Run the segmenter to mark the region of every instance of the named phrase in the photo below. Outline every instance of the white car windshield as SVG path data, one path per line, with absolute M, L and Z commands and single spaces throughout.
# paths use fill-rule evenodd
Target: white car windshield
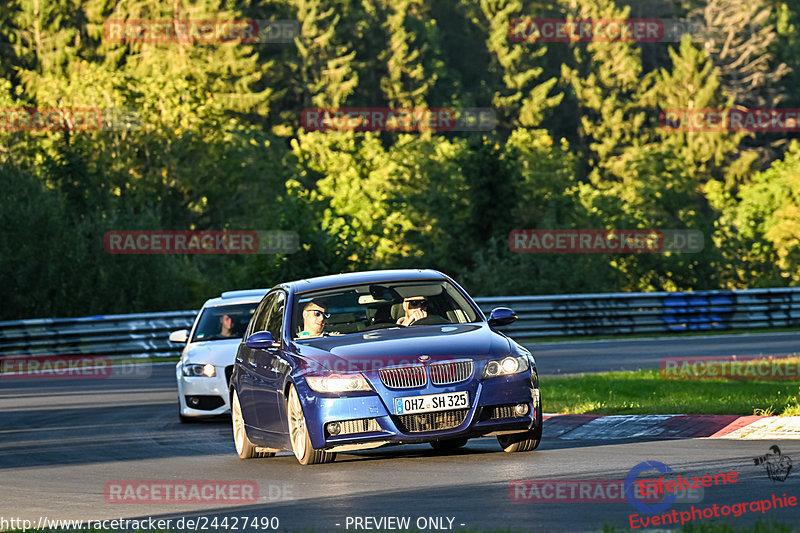
M 292 324 L 293 338 L 299 339 L 329 335 L 339 335 L 380 329 L 468 323 L 479 321 L 479 316 L 467 300 L 451 283 L 444 281 L 417 281 L 413 282 L 385 282 L 303 293 L 297 297 Z
M 208 307 L 203 309 L 192 339 L 193 342 L 242 338 L 249 322 L 259 302 Z

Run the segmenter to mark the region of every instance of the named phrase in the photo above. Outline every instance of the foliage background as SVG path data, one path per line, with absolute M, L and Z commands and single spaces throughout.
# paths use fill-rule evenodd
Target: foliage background
M 800 108 L 800 4 L 786 0 L 206 0 L 159 2 L 152 0 L 11 0 L 0 7 L 0 108 L 100 107 L 130 109 L 139 115 L 142 128 L 126 131 L 23 132 L 0 129 L 0 319 L 195 308 L 221 290 L 270 286 L 283 280 L 354 270 L 400 267 L 437 268 L 455 277 L 474 295 L 494 295 L 796 286 L 800 280 L 800 147 L 796 134 L 682 133 L 658 129 L 658 108 L 763 107 Z M 102 247 L 103 233 L 112 229 L 280 229 L 299 232 L 301 250 L 289 256 L 108 255 Z M 493 132 L 399 133 L 305 132 L 300 126 L 300 110 L 310 106 L 492 107 L 500 120 Z M 515 254 L 508 250 L 507 233 L 514 228 L 633 228 L 700 229 L 706 237 L 702 254 Z M 518 17 L 566 17 L 692 18 L 706 22 L 702 35 L 675 43 L 514 43 L 508 37 L 509 20 Z M 211 19 L 291 19 L 300 22 L 301 34 L 292 44 L 113 43 L 103 37 L 104 23 L 110 19 Z

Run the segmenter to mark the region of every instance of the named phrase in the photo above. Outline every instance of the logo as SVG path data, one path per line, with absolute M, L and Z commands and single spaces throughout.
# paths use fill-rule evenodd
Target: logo
M 687 132 L 733 132 L 744 131 L 757 133 L 762 132 L 795 132 L 800 131 L 800 109 L 791 108 L 717 109 L 688 109 L 665 109 L 660 112 L 659 121 L 661 129 L 668 131 Z
M 599 503 L 622 503 L 627 501 L 625 491 L 625 482 L 621 479 L 608 480 L 596 479 L 543 479 L 539 480 L 517 480 L 509 483 L 509 496 L 512 502 L 526 502 L 539 503 L 550 502 Z M 644 491 L 640 483 L 647 480 L 639 480 L 634 482 L 631 489 L 636 500 L 640 502 L 658 503 L 662 501 L 663 495 L 655 491 Z M 704 490 L 702 486 L 695 488 L 688 488 L 684 486 L 675 491 L 677 502 L 681 503 L 702 501 L 704 496 Z
M 213 19 L 186 19 L 180 20 L 132 19 L 128 20 L 110 19 L 104 25 L 104 38 L 109 43 L 168 43 L 201 44 L 236 42 L 241 43 L 291 43 L 299 34 L 300 28 L 298 22 L 293 20 Z
M 628 501 L 638 512 L 649 514 L 657 514 L 669 508 L 673 503 L 677 496 L 674 494 L 667 496 L 659 503 L 649 505 L 644 503 L 636 498 L 634 485 L 636 485 L 636 481 L 639 473 L 652 470 L 654 469 L 661 473 L 671 473 L 672 469 L 668 466 L 658 461 L 647 461 L 635 465 L 629 472 L 624 481 L 625 496 Z
M 182 480 L 119 480 L 106 483 L 104 489 L 105 503 L 116 504 L 207 504 L 211 503 L 240 504 L 252 504 L 258 502 L 259 485 L 253 481 Z
M 0 108 L 0 131 L 91 131 L 106 130 L 121 131 L 141 128 L 141 120 L 136 111 L 128 109 L 85 107 L 40 108 L 27 107 L 23 108 Z
M 429 360 L 430 358 L 430 356 L 426 355 L 420 355 L 418 358 L 420 362 L 425 362 Z
M 768 476 L 770 480 L 783 482 L 788 476 L 792 468 L 792 463 L 791 458 L 782 454 L 778 446 L 774 445 L 770 447 L 771 453 L 754 458 L 754 464 L 758 466 L 762 465 L 766 468 Z
M 152 365 L 145 363 L 129 363 L 119 360 L 113 365 L 111 357 L 96 355 L 64 354 L 66 355 L 39 355 L 35 356 L 15 355 L 0 356 L 0 380 L 23 379 L 134 379 L 149 378 L 152 374 Z
M 687 253 L 696 253 L 702 251 L 704 244 L 703 232 L 697 230 L 616 229 L 515 229 L 508 234 L 509 250 L 516 253 Z
M 510 22 L 508 34 L 511 41 L 519 43 L 548 42 L 564 43 L 577 42 L 680 42 L 683 35 L 688 33 L 694 42 L 702 39 L 703 25 L 700 21 L 673 19 L 646 19 L 642 18 L 620 19 L 603 19 L 514 18 Z
M 293 231 L 207 230 L 113 230 L 105 233 L 103 243 L 106 252 L 110 254 L 270 254 L 275 253 L 288 255 L 299 250 L 299 235 Z
M 762 358 L 755 356 L 747 356 L 743 357 L 733 356 L 717 357 L 713 355 L 703 357 L 669 357 L 661 359 L 660 370 L 663 379 L 696 380 L 715 379 L 756 380 L 796 380 L 800 374 L 800 359 L 795 357 L 785 358 Z
M 401 132 L 442 131 L 489 131 L 495 128 L 497 120 L 494 108 L 363 108 L 347 107 L 349 108 L 305 108 L 301 113 L 301 127 L 307 131 L 396 131 Z

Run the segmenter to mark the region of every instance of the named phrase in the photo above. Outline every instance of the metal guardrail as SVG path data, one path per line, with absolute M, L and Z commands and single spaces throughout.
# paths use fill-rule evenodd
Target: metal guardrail
M 493 307 L 512 307 L 520 317 L 515 323 L 499 329 L 520 340 L 541 337 L 659 333 L 800 326 L 800 287 L 730 291 L 584 294 L 548 296 L 490 297 L 475 298 L 487 317 Z M 178 355 L 181 348 L 168 341 L 169 332 L 190 327 L 198 311 L 169 312 L 95 316 L 75 318 L 21 320 L 0 322 L 0 355 L 60 355 L 75 354 L 146 357 Z
M 167 341 L 170 331 L 190 328 L 198 311 L 163 312 L 94 316 L 75 318 L 36 319 L 0 322 L 0 355 L 70 355 L 75 354 L 140 357 L 179 355 L 181 347 Z
M 487 316 L 492 307 L 505 306 L 514 309 L 519 318 L 515 323 L 500 329 L 517 338 L 528 338 L 557 336 L 614 335 L 783 327 L 800 327 L 800 288 L 772 288 L 731 291 L 715 290 L 711 291 L 587 294 L 548 296 L 499 297 L 477 298 L 477 302 Z

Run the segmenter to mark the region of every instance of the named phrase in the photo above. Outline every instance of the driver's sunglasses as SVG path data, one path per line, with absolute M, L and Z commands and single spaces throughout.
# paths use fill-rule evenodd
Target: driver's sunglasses
M 326 313 L 322 311 L 318 310 L 311 310 L 311 313 L 313 313 L 315 317 L 319 318 L 320 317 L 324 317 L 325 319 L 329 319 L 330 317 L 330 313 Z
M 426 306 L 426 301 L 421 299 L 417 299 L 419 300 L 408 300 L 407 303 L 407 307 L 410 309 L 422 308 Z

